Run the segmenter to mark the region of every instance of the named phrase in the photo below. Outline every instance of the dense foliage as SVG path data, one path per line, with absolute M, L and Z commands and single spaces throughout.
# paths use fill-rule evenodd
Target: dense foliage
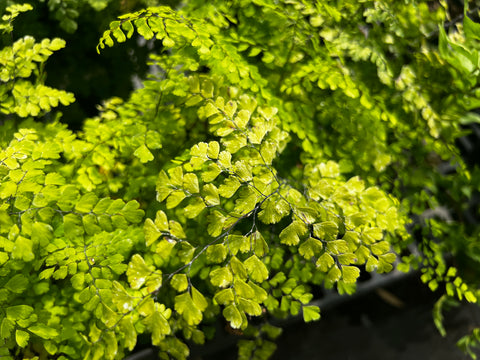
M 476 110 L 480 106 L 479 73 L 480 25 L 467 2 L 462 12 L 443 1 L 282 1 L 252 0 L 210 1 L 190 0 L 175 8 L 152 1 L 116 1 L 110 0 L 48 1 L 48 13 L 66 31 L 75 33 L 84 13 L 111 23 L 98 42 L 99 59 L 111 46 L 128 53 L 121 43 L 145 43 L 149 53 L 149 75 L 128 98 L 111 97 L 98 106 L 98 115 L 84 120 L 79 131 L 55 108 L 75 103 L 74 93 L 49 86 L 45 70 L 47 60 L 66 45 L 63 39 L 35 39 L 36 33 L 16 35 L 23 16 L 38 11 L 30 4 L 7 0 L 0 25 L 4 47 L 0 52 L 0 179 L 0 358 L 119 359 L 135 348 L 138 334 L 148 334 L 163 358 L 187 358 L 190 343 L 202 344 L 213 337 L 220 320 L 243 336 L 238 357 L 266 359 L 273 353 L 279 330 L 268 320 L 301 314 L 306 322 L 320 319 L 320 308 L 311 304 L 316 287 L 335 288 L 340 294 L 353 294 L 361 272 L 417 269 L 430 288 L 444 293 L 434 310 L 436 324 L 442 332 L 442 305 L 462 301 L 477 302 L 480 257 L 478 215 L 468 209 L 479 190 L 480 173 L 474 165 L 463 160 L 456 141 L 467 133 L 468 125 L 480 122 Z M 480 342 L 480 330 L 476 329 L 459 342 L 468 351 Z M 95 72 L 79 67 L 75 70 L 95 83 Z M 30 23 L 22 31 L 39 29 Z

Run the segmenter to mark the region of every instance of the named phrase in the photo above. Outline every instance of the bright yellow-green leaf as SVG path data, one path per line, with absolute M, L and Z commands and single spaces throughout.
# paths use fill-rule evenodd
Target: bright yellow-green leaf
M 265 265 L 256 255 L 253 255 L 247 259 L 244 263 L 245 266 L 247 270 L 249 277 L 253 280 L 259 283 L 260 283 L 267 279 L 269 275 L 268 269 Z
M 305 322 L 309 322 L 319 320 L 320 318 L 320 309 L 316 306 L 303 306 L 302 309 L 303 318 Z
M 302 221 L 294 220 L 291 224 L 281 231 L 280 236 L 280 240 L 283 244 L 290 245 L 297 245 L 300 241 L 300 237 L 302 237 L 306 234 L 308 229 Z
M 236 305 L 232 304 L 230 305 L 229 305 L 223 310 L 223 314 L 225 318 L 230 324 L 231 328 L 237 329 L 241 328 L 243 321 L 241 314 Z

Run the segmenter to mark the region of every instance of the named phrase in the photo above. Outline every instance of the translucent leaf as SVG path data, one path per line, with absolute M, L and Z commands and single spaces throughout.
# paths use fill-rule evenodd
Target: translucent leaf
M 209 206 L 216 205 L 220 205 L 220 202 L 218 190 L 216 186 L 212 184 L 207 184 L 203 186 L 202 192 L 204 197 L 205 203 Z
M 229 321 L 231 327 L 235 329 L 237 329 L 241 328 L 243 321 L 242 317 L 240 313 L 240 312 L 235 304 L 229 304 L 223 311 L 223 315 L 227 321 Z
M 217 141 L 213 141 L 208 144 L 207 156 L 211 159 L 217 159 L 219 155 L 220 147 L 219 143 Z
M 184 209 L 184 215 L 188 218 L 195 218 L 206 208 L 206 204 L 205 203 L 201 198 L 197 197 L 195 197 L 189 201 L 189 203 Z
M 29 339 L 30 337 L 28 333 L 22 330 L 17 329 L 15 333 L 15 339 L 18 346 L 22 348 L 26 347 L 28 344 Z
M 348 284 L 355 283 L 357 279 L 360 275 L 360 271 L 357 267 L 351 266 L 342 266 L 342 278 L 344 282 Z
M 48 173 L 45 177 L 45 185 L 65 185 L 66 181 L 64 177 L 61 175 L 57 173 L 51 172 L 53 173 Z
M 366 270 L 369 272 L 375 271 L 376 270 L 378 265 L 378 261 L 376 257 L 372 256 L 369 256 L 365 266 L 366 266 Z
M 144 284 L 148 277 L 152 272 L 145 262 L 143 258 L 139 255 L 135 253 L 129 263 L 128 268 L 126 273 L 128 280 L 130 284 L 133 289 L 138 289 Z
M 330 254 L 326 253 L 324 253 L 324 254 L 320 256 L 316 263 L 316 265 L 322 272 L 326 272 L 333 266 L 335 262 L 333 258 Z
M 331 221 L 326 221 L 321 223 L 313 225 L 313 232 L 316 237 L 320 239 L 330 241 L 335 240 L 337 239 L 338 231 L 338 226 L 335 222 Z
M 221 151 L 218 157 L 218 162 L 223 168 L 227 169 L 231 168 L 232 164 L 231 163 L 232 154 L 227 151 Z
M 14 306 L 11 306 L 6 308 L 6 315 L 8 319 L 15 321 L 28 318 L 33 312 L 33 308 L 27 305 L 18 305 Z
M 271 224 L 278 223 L 282 219 L 289 214 L 291 210 L 289 204 L 285 200 L 281 199 L 275 199 L 271 197 L 263 203 L 261 207 L 263 211 L 260 211 L 258 215 L 260 220 L 266 224 Z
M 179 205 L 186 196 L 184 192 L 181 190 L 176 190 L 178 191 L 173 191 L 168 197 L 166 201 L 166 205 L 167 209 L 171 209 L 174 208 Z
M 44 339 L 52 339 L 58 336 L 59 334 L 57 330 L 55 329 L 42 324 L 38 324 L 29 327 L 28 330 L 38 336 Z
M 340 279 L 341 275 L 341 272 L 339 268 L 335 265 L 334 265 L 327 274 L 326 279 L 331 282 L 336 282 Z
M 5 339 L 9 338 L 11 335 L 11 334 L 15 327 L 15 323 L 7 318 L 3 318 L 3 319 L 0 325 L 0 339 L 4 340 Z
M 281 243 L 288 245 L 297 245 L 300 241 L 300 236 L 304 236 L 307 232 L 308 229 L 304 223 L 300 221 L 296 220 L 286 227 L 286 228 L 282 230 L 279 236 Z
M 237 177 L 233 176 L 229 176 L 229 177 L 225 179 L 218 189 L 219 195 L 225 198 L 229 198 L 233 196 L 241 185 L 241 184 Z
M 33 242 L 29 239 L 22 236 L 18 236 L 15 241 L 12 251 L 12 258 L 25 261 L 25 262 L 29 262 L 35 259 L 35 255 L 33 251 Z
M 217 178 L 219 174 L 223 171 L 222 170 L 217 164 L 212 162 L 208 165 L 207 169 L 202 172 L 201 176 L 203 181 L 207 183 L 211 182 Z
M 267 268 L 263 262 L 255 255 L 253 255 L 245 261 L 244 264 L 251 279 L 259 283 L 263 282 L 264 280 L 268 279 L 269 273 Z
M 268 129 L 267 125 L 263 122 L 259 122 L 252 127 L 250 132 L 248 133 L 248 137 L 249 141 L 253 144 L 260 144 L 262 141 L 268 130 Z
M 155 242 L 161 235 L 161 232 L 157 227 L 154 222 L 150 219 L 146 219 L 144 225 L 144 231 L 145 235 L 146 245 L 149 246 Z
M 349 249 L 347 242 L 343 240 L 333 240 L 335 241 L 331 241 L 327 242 L 326 246 L 327 248 L 331 253 L 336 255 L 346 253 L 350 250 Z
M 235 293 L 239 296 L 241 296 L 247 299 L 253 299 L 255 296 L 255 292 L 249 284 L 248 284 L 244 281 L 238 278 L 234 278 L 234 285 Z
M 88 193 L 84 195 L 77 201 L 77 202 L 75 206 L 75 210 L 79 212 L 86 213 L 90 212 L 98 202 L 98 197 L 93 193 Z
M 386 241 L 380 241 L 380 242 L 373 244 L 370 247 L 371 250 L 374 255 L 381 255 L 386 253 L 390 251 L 390 244 Z
M 267 243 L 260 232 L 256 230 L 256 232 L 252 234 L 250 238 L 252 243 L 253 243 L 253 247 L 255 255 L 262 257 L 266 255 L 269 251 L 269 248 Z
M 243 109 L 245 110 L 240 110 L 234 120 L 237 126 L 241 129 L 245 129 L 246 126 L 250 119 L 251 114 L 250 111 Z
M 180 223 L 176 222 L 177 221 L 170 220 L 169 222 L 170 234 L 179 239 L 185 239 L 186 237 L 185 233 Z
M 231 254 L 236 255 L 239 251 L 243 253 L 251 251 L 251 243 L 250 239 L 245 236 L 241 235 L 237 235 L 236 234 L 232 235 L 229 235 L 227 241 L 227 246 Z
M 320 319 L 320 309 L 316 306 L 303 306 L 302 311 L 303 318 L 305 322 L 308 322 L 315 321 Z
M 207 308 L 208 304 L 205 298 L 196 288 L 192 286 L 191 289 L 191 293 L 193 302 L 197 308 L 201 311 L 203 311 Z
M 211 245 L 207 248 L 206 253 L 207 261 L 211 263 L 222 263 L 225 259 L 227 255 L 227 251 L 226 247 L 222 244 L 213 244 L 215 245 Z
M 153 38 L 154 34 L 150 28 L 146 21 L 146 18 L 139 18 L 135 20 L 134 21 L 134 22 L 137 28 L 138 33 L 142 36 L 147 40 Z
M 230 261 L 230 267 L 233 273 L 234 274 L 240 279 L 247 279 L 247 273 L 246 269 L 244 265 L 237 257 L 233 256 Z
M 229 269 L 225 267 L 219 267 L 219 268 L 212 270 L 209 275 L 211 283 L 215 286 L 223 288 L 230 286 L 233 280 L 233 276 Z
M 188 191 L 189 193 L 194 194 L 199 192 L 199 186 L 198 179 L 196 175 L 192 173 L 188 173 L 184 175 L 183 180 L 183 185 L 184 189 Z
M 155 219 L 155 224 L 157 228 L 161 231 L 169 232 L 169 225 L 168 220 L 166 215 L 163 211 L 159 210 L 160 211 L 157 211 Z
M 184 274 L 175 274 L 172 278 L 171 282 L 171 286 L 176 290 L 179 292 L 181 292 L 185 291 L 188 287 L 188 280 L 186 275 Z
M 244 187 L 239 191 L 239 196 L 235 202 L 235 210 L 238 214 L 243 215 L 250 213 L 254 210 L 257 203 L 258 198 L 257 197 L 257 193 L 250 187 Z
M 27 278 L 22 274 L 16 274 L 8 280 L 6 284 L 5 283 L 4 288 L 14 293 L 20 294 L 21 293 L 27 288 L 28 284 L 29 283 Z
M 214 297 L 214 301 L 221 305 L 227 305 L 233 302 L 234 300 L 234 293 L 232 288 L 228 288 L 220 291 L 216 293 Z
M 252 300 L 248 300 L 240 297 L 239 300 L 238 306 L 240 311 L 242 311 L 249 315 L 254 316 L 259 316 L 262 314 L 262 310 L 259 304 L 256 302 Z
M 197 308 L 197 307 L 192 298 L 188 292 L 175 296 L 175 309 L 185 320 L 190 326 L 197 325 L 202 321 L 203 317 L 201 310 Z
M 172 332 L 169 324 L 167 320 L 163 314 L 159 311 L 155 311 L 149 320 L 149 324 L 151 328 L 152 334 L 152 344 L 157 346 L 161 344 L 164 340 L 166 335 L 168 335 Z
M 78 273 L 73 275 L 71 279 L 72 287 L 77 290 L 82 290 L 84 287 L 85 277 L 85 273 L 80 272 Z
M 299 253 L 308 260 L 309 260 L 313 257 L 319 255 L 323 249 L 323 245 L 322 242 L 316 239 L 310 237 L 301 244 L 299 248 Z

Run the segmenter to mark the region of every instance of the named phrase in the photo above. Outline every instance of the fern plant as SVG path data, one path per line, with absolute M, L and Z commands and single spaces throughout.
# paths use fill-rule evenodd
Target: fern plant
M 269 323 L 269 319 L 301 314 L 306 322 L 320 319 L 320 308 L 311 304 L 314 287 L 334 288 L 341 294 L 353 294 L 361 271 L 385 273 L 393 269 L 397 254 L 405 255 L 399 269 L 422 266 L 422 280 L 434 289 L 444 282 L 447 297 L 477 302 L 477 282 L 463 274 L 465 269 L 446 263 L 447 253 L 463 254 L 451 236 L 461 230 L 467 247 L 475 244 L 475 228 L 462 227 L 462 223 L 426 219 L 418 239 L 406 232 L 409 217 L 446 203 L 457 204 L 478 188 L 478 170 L 467 169 L 454 142 L 463 132 L 461 124 L 476 122 L 479 26 L 466 15 L 458 31 L 449 35 L 438 24 L 448 15 L 447 6 L 430 9 L 426 2 L 394 3 L 375 1 L 329 3 L 304 1 L 191 1 L 179 9 L 159 5 L 122 15 L 100 36 L 98 51 L 138 36 L 152 42 L 151 75 L 128 99 L 110 98 L 100 106 L 98 116 L 85 120 L 81 131 L 71 132 L 53 107 L 75 101 L 72 94 L 46 86 L 42 66 L 51 54 L 65 45 L 61 39 L 36 41 L 28 37 L 13 42 L 0 52 L 2 65 L 0 91 L 3 126 L 0 157 L 0 337 L 2 358 L 119 359 L 135 348 L 139 334 L 148 334 L 162 358 L 188 358 L 190 343 L 202 344 L 213 337 L 219 318 L 246 338 L 239 343 L 239 358 L 269 358 L 280 330 Z M 11 34 L 13 20 L 31 5 L 8 6 L 0 30 Z M 403 253 L 414 240 L 423 254 L 415 257 Z M 438 163 L 455 163 L 453 174 L 440 173 Z M 445 198 L 441 187 L 453 185 L 453 200 Z M 100 10 L 108 1 L 87 2 Z M 441 301 L 435 311 L 441 329 Z M 444 86 L 447 78 L 460 96 Z M 440 41 L 438 48 L 432 39 L 437 33 Z

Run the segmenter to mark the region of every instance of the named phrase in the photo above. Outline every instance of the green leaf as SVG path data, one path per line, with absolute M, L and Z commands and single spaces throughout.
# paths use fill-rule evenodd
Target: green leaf
M 227 305 L 233 302 L 234 300 L 234 293 L 232 288 L 229 288 L 221 290 L 220 291 L 216 293 L 214 297 L 214 301 L 221 305 Z
M 240 190 L 238 199 L 235 202 L 235 210 L 238 214 L 243 215 L 247 214 L 251 212 L 255 209 L 258 200 L 257 193 L 250 187 L 244 187 Z
M 208 234 L 212 236 L 212 237 L 216 237 L 220 235 L 222 233 L 224 225 L 226 218 L 223 214 L 218 211 L 214 211 L 211 215 L 208 216 L 208 225 L 207 230 Z
M 86 213 L 90 212 L 98 202 L 98 197 L 93 193 L 88 193 L 84 195 L 77 201 L 77 202 L 75 206 L 75 210 L 79 212 Z
M 194 194 L 199 192 L 199 186 L 198 179 L 196 175 L 192 173 L 188 173 L 184 175 L 183 179 L 183 183 L 184 189 L 188 191 L 189 193 Z
M 161 345 L 164 340 L 166 335 L 168 335 L 172 332 L 169 324 L 163 313 L 159 311 L 155 311 L 149 320 L 149 324 L 151 328 L 152 332 L 152 344 L 156 346 Z
M 281 231 L 280 235 L 279 235 L 281 243 L 292 246 L 293 245 L 297 245 L 300 241 L 300 237 L 304 236 L 307 233 L 308 229 L 304 223 L 295 219 L 291 224 Z
M 260 316 L 262 313 L 262 309 L 260 305 L 256 302 L 252 300 L 248 300 L 243 298 L 239 298 L 239 302 L 238 306 L 239 310 L 251 316 Z
M 63 217 L 65 237 L 66 236 L 68 240 L 69 239 L 73 240 L 83 236 L 85 232 L 83 224 L 82 219 L 79 215 L 73 214 L 68 214 Z
M 139 34 L 145 38 L 147 40 L 149 40 L 153 38 L 154 34 L 151 29 L 147 23 L 146 18 L 141 17 L 135 20 L 134 21 L 136 27 Z M 113 45 L 108 45 L 111 46 Z
M 136 254 L 131 257 L 132 258 L 128 265 L 128 268 L 126 273 L 128 281 L 133 289 L 138 289 L 146 282 L 147 278 L 152 272 L 143 259 L 140 255 Z
M 260 283 L 268 279 L 269 274 L 268 270 L 266 266 L 256 255 L 253 255 L 247 259 L 244 263 L 244 264 L 251 279 L 259 283 Z
M 8 280 L 6 284 L 5 283 L 4 288 L 14 293 L 20 294 L 21 293 L 27 288 L 29 282 L 27 278 L 22 274 L 16 274 Z
M 233 256 L 230 260 L 230 267 L 233 273 L 234 274 L 240 279 L 247 279 L 247 271 L 244 265 L 237 257 Z
M 207 261 L 211 263 L 222 263 L 225 259 L 227 255 L 227 251 L 226 247 L 222 244 L 214 244 L 216 245 L 211 245 L 207 248 L 206 253 Z
M 255 296 L 255 292 L 251 286 L 244 281 L 239 278 L 235 278 L 234 281 L 234 288 L 236 295 L 243 297 L 247 299 L 253 299 Z
M 386 241 L 381 241 L 371 245 L 370 248 L 373 254 L 376 255 L 381 255 L 386 253 L 390 251 L 390 244 Z
M 219 195 L 225 198 L 231 198 L 236 192 L 241 185 L 241 184 L 237 177 L 233 176 L 229 176 L 229 177 L 225 179 L 218 189 Z
M 220 205 L 220 202 L 218 190 L 216 186 L 212 184 L 206 184 L 205 186 L 204 184 L 202 191 L 204 198 L 205 203 L 209 206 Z
M 329 270 L 328 274 L 327 272 L 326 280 L 327 280 L 332 283 L 337 282 L 340 278 L 342 274 L 339 268 L 335 265 Z
M 203 317 L 202 312 L 196 305 L 192 299 L 191 295 L 188 292 L 175 296 L 175 309 L 185 320 L 190 326 L 197 325 L 202 321 Z
M 335 222 L 331 221 L 326 221 L 321 223 L 315 224 L 313 226 L 313 232 L 314 234 L 318 239 L 330 241 L 335 240 L 337 239 L 338 231 L 338 226 Z
M 355 283 L 357 279 L 360 275 L 360 271 L 357 267 L 351 266 L 342 266 L 341 271 L 342 269 L 342 278 L 344 282 L 345 283 L 350 284 Z
M 228 322 L 229 322 L 231 327 L 235 329 L 238 329 L 242 327 L 243 319 L 240 312 L 235 304 L 229 304 L 223 311 L 223 315 Z
M 227 245 L 230 252 L 234 255 L 236 255 L 239 251 L 243 253 L 250 252 L 251 250 L 251 243 L 250 239 L 245 236 L 241 235 L 233 234 L 234 235 L 229 235 L 227 239 Z
M 332 241 L 328 241 L 326 245 L 328 251 L 335 255 L 342 254 L 349 252 L 349 248 L 347 242 L 343 240 L 336 240 Z
M 291 209 L 289 204 L 285 200 L 281 199 L 275 199 L 271 197 L 263 203 L 261 207 L 263 211 L 260 211 L 258 215 L 260 220 L 266 224 L 272 224 L 277 223 L 286 216 L 290 214 Z
M 188 287 L 188 280 L 186 275 L 184 274 L 175 274 L 172 278 L 171 282 L 171 286 L 178 292 L 182 292 L 186 290 Z
M 222 288 L 229 287 L 233 280 L 233 276 L 230 270 L 226 267 L 220 267 L 211 271 L 209 275 L 212 285 Z
M 168 220 L 166 215 L 163 211 L 159 210 L 160 211 L 157 211 L 155 219 L 155 226 L 161 231 L 169 232 L 169 225 Z
M 146 219 L 144 225 L 144 229 L 146 245 L 149 246 L 155 242 L 161 235 L 162 234 L 155 224 L 151 219 Z
M 208 165 L 207 169 L 202 172 L 201 176 L 203 181 L 207 183 L 209 183 L 213 181 L 221 174 L 222 170 L 219 165 L 213 162 L 212 162 Z
M 313 257 L 319 255 L 323 249 L 323 246 L 322 242 L 316 239 L 310 237 L 302 243 L 299 247 L 299 254 L 306 258 L 305 259 L 309 260 Z
M 303 306 L 302 309 L 302 313 L 304 321 L 307 322 L 315 321 L 320 319 L 320 309 L 316 306 Z
M 33 242 L 29 239 L 22 236 L 18 236 L 15 241 L 12 251 L 12 258 L 18 260 L 22 260 L 26 262 L 34 261 L 35 255 L 33 251 Z
M 28 330 L 34 334 L 44 339 L 52 339 L 56 338 L 59 334 L 59 332 L 55 329 L 42 324 L 38 324 L 29 327 Z
M 192 300 L 195 305 L 200 311 L 204 311 L 207 308 L 208 304 L 205 298 L 196 288 L 192 286 L 191 289 Z
M 188 218 L 192 219 L 197 217 L 206 207 L 206 205 L 204 201 L 199 197 L 195 197 L 190 200 L 188 205 L 184 208 L 184 215 Z
M 28 333 L 22 330 L 17 329 L 15 333 L 15 339 L 18 346 L 22 348 L 26 347 L 28 344 L 29 339 L 30 337 Z
M 208 145 L 207 156 L 211 159 L 217 159 L 219 155 L 220 147 L 219 143 L 216 141 L 211 141 Z
M 53 172 L 46 174 L 45 179 L 45 185 L 64 185 L 67 183 L 66 182 L 65 178 L 61 175 L 57 173 Z
M 7 318 L 3 318 L 3 319 L 0 326 L 0 339 L 5 340 L 3 339 L 8 339 L 11 335 L 15 327 L 15 323 L 11 320 Z
M 179 205 L 186 196 L 183 190 L 177 190 L 172 192 L 171 192 L 166 201 L 166 205 L 167 209 L 171 209 L 174 208 Z

